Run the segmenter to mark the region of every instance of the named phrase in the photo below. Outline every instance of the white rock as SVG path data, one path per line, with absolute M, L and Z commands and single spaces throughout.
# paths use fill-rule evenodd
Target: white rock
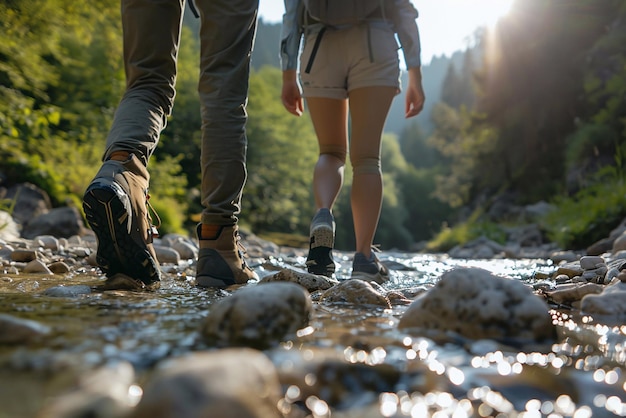
M 596 269 L 600 265 L 604 265 L 606 264 L 604 258 L 603 258 L 599 256 L 584 256 L 580 258 L 580 266 L 585 270 L 591 270 Z
M 171 248 L 160 245 L 154 245 L 154 249 L 159 263 L 162 264 L 174 264 L 178 265 L 180 262 L 180 254 L 175 250 Z
M 265 348 L 276 344 L 307 325 L 313 312 L 312 302 L 308 291 L 301 286 L 290 282 L 275 282 L 265 284 L 251 285 L 238 289 L 230 296 L 220 300 L 211 306 L 209 313 L 202 326 L 201 332 L 208 341 L 219 346 L 248 346 L 258 348 Z
M 327 277 L 313 274 L 301 270 L 289 269 L 285 268 L 274 274 L 271 274 L 261 279 L 259 283 L 280 282 L 280 281 L 297 283 L 305 288 L 310 292 L 318 290 L 326 290 L 337 284 L 338 281 Z
M 181 259 L 186 260 L 195 259 L 197 258 L 198 250 L 195 246 L 186 241 L 181 239 L 182 240 L 176 240 L 171 243 L 171 248 L 178 252 Z
M 322 302 L 331 303 L 341 302 L 361 306 L 367 305 L 374 306 L 378 306 L 386 308 L 391 308 L 388 298 L 379 292 L 368 282 L 356 279 L 351 279 L 342 282 L 323 293 L 320 299 Z
M 626 250 L 626 231 L 623 231 L 615 240 L 613 244 L 612 253 L 616 253 L 623 250 Z
M 13 217 L 8 212 L 0 210 L 0 240 L 10 241 L 18 239 L 20 236 L 18 225 L 13 219 Z
M 602 293 L 598 294 L 591 294 L 584 297 L 581 302 L 581 311 L 586 314 L 606 315 L 622 317 L 626 312 L 626 283 L 619 281 L 617 281 L 606 287 Z
M 42 235 L 37 237 L 32 240 L 36 242 L 45 249 L 49 249 L 53 251 L 59 251 L 60 247 L 60 244 L 58 239 L 51 235 Z
M 444 331 L 452 331 L 472 339 L 518 339 L 524 341 L 546 341 L 555 337 L 555 329 L 550 318 L 548 305 L 540 298 L 532 293 L 531 289 L 519 281 L 496 276 L 486 270 L 478 268 L 457 268 L 443 274 L 441 278 L 433 288 L 422 295 L 411 304 L 400 320 L 399 328 L 409 328 L 434 329 Z

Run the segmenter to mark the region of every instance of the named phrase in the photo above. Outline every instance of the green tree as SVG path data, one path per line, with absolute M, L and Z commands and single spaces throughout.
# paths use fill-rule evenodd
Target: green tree
M 311 190 L 313 168 L 317 157 L 317 142 L 308 116 L 298 118 L 288 113 L 283 107 L 280 100 L 282 78 L 280 69 L 272 67 L 264 67 L 251 73 L 248 109 L 249 118 L 247 127 L 248 143 L 248 177 L 242 207 L 242 221 L 248 223 L 255 232 L 289 232 L 303 234 L 308 234 L 308 224 L 314 211 Z
M 480 97 L 477 110 L 485 117 L 473 120 L 477 130 L 492 129 L 498 132 L 490 159 L 493 163 L 504 162 L 507 167 L 494 173 L 491 165 L 475 164 L 474 176 L 484 184 L 496 185 L 502 179 L 509 183 L 511 188 L 522 193 L 526 200 L 534 201 L 551 196 L 562 189 L 564 170 L 563 151 L 566 147 L 566 138 L 575 128 L 576 118 L 584 114 L 583 97 L 583 77 L 587 50 L 602 36 L 615 13 L 615 1 L 574 0 L 520 0 L 515 3 L 510 15 L 499 23 L 494 32 L 486 31 L 483 40 L 484 61 L 482 70 L 477 78 Z
M 399 137 L 399 142 L 402 154 L 407 162 L 417 168 L 427 168 L 435 166 L 440 160 L 440 157 L 435 149 L 427 143 L 427 138 L 419 123 L 413 122 L 406 127 L 401 133 Z

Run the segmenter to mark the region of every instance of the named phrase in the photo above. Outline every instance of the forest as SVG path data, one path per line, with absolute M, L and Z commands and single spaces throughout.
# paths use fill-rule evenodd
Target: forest
M 375 242 L 383 248 L 410 250 L 427 241 L 429 250 L 442 250 L 481 235 L 497 236 L 498 224 L 485 216 L 490 204 L 504 196 L 519 206 L 546 200 L 555 208 L 541 222 L 547 237 L 565 248 L 581 248 L 604 235 L 626 217 L 626 3 L 621 0 L 518 0 L 494 29 L 476 32 L 476 46 L 455 60 L 437 61 L 436 76 L 442 80 L 440 92 L 429 94 L 433 68 L 424 68 L 424 81 L 428 96 L 428 116 L 407 124 L 398 132 L 386 131 L 383 143 L 384 206 Z M 80 209 L 83 192 L 99 166 L 109 126 L 125 86 L 118 1 L 8 0 L 0 4 L 0 189 L 24 182 L 31 182 L 47 192 L 55 206 L 74 205 Z M 290 245 L 305 244 L 313 208 L 311 185 L 313 165 L 317 157 L 316 139 L 308 116 L 297 119 L 284 110 L 280 101 L 281 73 L 277 66 L 279 25 L 268 25 L 260 20 L 252 63 L 248 111 L 248 175 L 240 219 L 243 226 L 257 235 Z M 163 221 L 161 233 L 192 231 L 201 210 L 199 202 L 199 167 L 200 115 L 197 88 L 199 53 L 197 21 L 190 15 L 185 18 L 179 55 L 176 104 L 151 163 L 151 202 Z M 334 213 L 338 221 L 337 249 L 353 247 L 349 198 L 350 166 L 346 167 L 346 182 Z M 10 207 L 10 202 L 0 201 L 0 208 Z

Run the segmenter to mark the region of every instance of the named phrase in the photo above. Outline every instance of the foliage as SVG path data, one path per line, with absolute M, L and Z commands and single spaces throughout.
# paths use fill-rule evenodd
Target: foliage
M 436 128 L 427 142 L 437 150 L 444 160 L 435 176 L 437 187 L 434 194 L 439 200 L 448 204 L 452 207 L 457 208 L 471 201 L 478 191 L 499 186 L 508 179 L 505 175 L 507 165 L 501 159 L 494 159 L 493 151 L 496 146 L 497 131 L 487 125 L 476 128 L 472 128 L 472 115 L 475 120 L 479 117 L 476 113 L 471 115 L 463 108 L 458 111 L 440 102 L 433 110 L 433 121 Z
M 461 71 L 457 71 L 455 64 L 451 61 L 447 71 L 442 88 L 441 99 L 442 102 L 456 109 L 463 107 L 472 107 L 475 101 L 474 72 L 477 70 L 472 50 L 467 50 L 464 55 L 463 65 Z
M 164 197 L 156 196 L 154 199 L 150 198 L 150 203 L 158 216 L 158 221 L 155 215 L 151 215 L 153 223 L 158 226 L 158 231 L 161 236 L 170 233 L 176 233 L 186 235 L 189 229 L 184 226 L 186 209 L 184 204 L 177 200 L 170 197 Z M 160 219 L 160 225 L 156 224 Z
M 626 184 L 624 174 L 611 167 L 606 167 L 598 172 L 595 177 L 595 184 L 582 189 L 572 197 L 560 196 L 555 199 L 555 209 L 545 216 L 541 223 L 551 241 L 555 242 L 563 248 L 584 249 L 593 243 L 607 236 L 626 216 L 626 204 L 623 199 L 626 194 Z
M 250 88 L 248 108 L 249 118 L 247 127 L 248 143 L 248 177 L 242 205 L 242 219 L 255 231 L 276 232 L 285 231 L 308 234 L 308 225 L 313 212 L 311 189 L 313 167 L 317 158 L 317 143 L 309 118 L 303 117 L 297 118 L 285 111 L 280 101 L 281 81 L 281 72 L 276 68 L 264 67 L 257 71 L 253 71 L 250 78 Z
M 494 31 L 485 33 L 482 43 L 485 53 L 483 68 L 477 77 L 480 96 L 477 109 L 486 116 L 473 124 L 477 127 L 487 126 L 499 133 L 490 154 L 491 161 L 502 166 L 495 173 L 495 179 L 504 179 L 514 189 L 523 193 L 529 201 L 548 198 L 561 189 L 565 171 L 563 167 L 567 136 L 574 130 L 576 117 L 586 115 L 583 88 L 586 54 L 596 40 L 604 36 L 606 28 L 615 17 L 616 2 L 587 0 L 566 1 L 560 0 L 518 0 L 507 18 L 501 21 Z M 477 164 L 474 171 L 476 179 L 487 184 L 494 175 L 493 167 Z
M 562 246 L 582 247 L 623 217 L 623 177 L 626 140 L 626 5 L 622 0 L 517 0 L 511 12 L 495 29 L 477 32 L 479 48 L 434 60 L 423 70 L 427 100 L 425 112 L 395 138 L 387 135 L 383 142 L 384 200 L 376 242 L 387 248 L 409 248 L 415 241 L 428 239 L 452 218 L 455 209 L 467 207 L 480 213 L 479 197 L 489 197 L 503 191 L 512 192 L 523 201 L 555 200 L 558 208 L 543 225 Z M 119 4 L 106 0 L 79 2 L 67 0 L 12 0 L 0 3 L 0 156 L 3 186 L 28 181 L 47 191 L 54 205 L 79 204 L 83 191 L 99 167 L 104 144 L 117 104 L 125 88 Z M 244 193 L 241 219 L 256 233 L 296 242 L 306 235 L 314 204 L 311 192 L 312 171 L 317 157 L 317 142 L 308 116 L 296 118 L 286 112 L 280 103 L 280 69 L 262 64 L 277 65 L 279 26 L 259 22 L 250 86 L 248 137 L 248 180 Z M 161 232 L 182 231 L 201 209 L 199 203 L 200 106 L 197 91 L 199 48 L 197 35 L 199 21 L 186 13 L 179 54 L 176 105 L 150 164 L 152 202 L 165 221 Z M 466 223 L 444 228 L 430 248 L 446 248 L 481 235 L 501 239 L 501 229 L 479 217 L 470 217 Z M 354 241 L 350 205 L 350 166 L 346 166 L 346 183 L 334 211 L 338 222 L 337 247 L 351 249 Z M 403 99 L 398 95 L 392 106 L 387 126 L 403 124 Z M 566 180 L 574 175 L 581 177 L 576 188 L 569 188 Z
M 166 128 L 162 133 L 159 143 L 154 154 L 159 160 L 168 156 L 176 156 L 178 162 L 183 168 L 180 174 L 184 176 L 189 187 L 200 188 L 200 161 L 201 125 L 200 102 L 197 88 L 199 73 L 199 40 L 188 26 L 183 26 L 178 57 L 176 87 L 177 91 L 173 111 Z M 199 199 L 193 209 L 199 211 Z M 195 23 L 195 18 L 191 16 L 190 21 Z
M 499 243 L 504 244 L 506 240 L 506 233 L 502 228 L 501 224 L 491 222 L 483 219 L 482 212 L 479 208 L 466 220 L 453 226 L 444 225 L 434 238 L 427 243 L 426 250 L 433 252 L 445 252 L 458 245 L 462 245 L 480 237 L 485 237 Z

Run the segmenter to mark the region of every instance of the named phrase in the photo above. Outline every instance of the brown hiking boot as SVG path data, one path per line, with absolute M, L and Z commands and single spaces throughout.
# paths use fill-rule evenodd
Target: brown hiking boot
M 88 222 L 98 238 L 97 264 L 110 280 L 120 273 L 138 281 L 142 288 L 147 287 L 153 289 L 159 286 L 160 277 L 159 264 L 152 243 L 153 237 L 157 235 L 156 229 L 152 224 L 149 212 L 148 194 L 149 174 L 146 167 L 132 153 L 126 161 L 109 160 L 104 162 L 101 168 L 87 189 L 83 199 L 83 206 Z
M 197 264 L 197 268 L 196 281 L 197 285 L 205 287 L 217 287 L 221 288 L 236 284 L 243 284 L 252 279 L 258 279 L 257 275 L 246 263 L 243 257 L 243 248 L 240 243 L 240 237 L 238 233 L 238 228 L 236 225 L 228 226 L 221 226 L 217 235 L 213 240 L 202 236 L 202 223 L 197 226 L 197 234 L 200 245 Z

